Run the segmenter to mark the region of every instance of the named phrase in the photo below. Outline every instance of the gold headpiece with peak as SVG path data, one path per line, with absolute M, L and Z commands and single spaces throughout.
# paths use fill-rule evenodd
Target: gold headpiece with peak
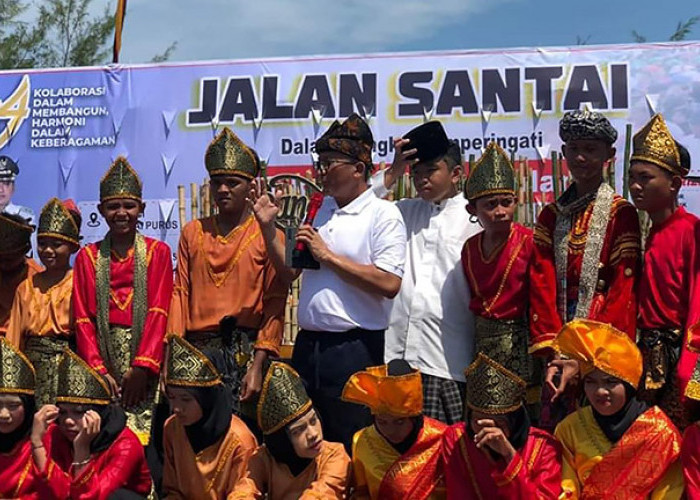
M 58 368 L 58 386 L 56 398 L 57 403 L 93 404 L 98 405 L 105 405 L 111 403 L 111 392 L 104 379 L 81 358 L 69 349 L 65 349 L 59 361 Z
M 493 140 L 487 146 L 484 152 L 471 170 L 467 181 L 465 185 L 465 195 L 468 200 L 474 200 L 480 197 L 496 194 L 515 194 L 515 173 L 512 165 L 507 153 Z
M 516 410 L 524 403 L 526 392 L 526 382 L 512 372 L 482 353 L 478 353 L 477 359 L 465 370 L 466 382 L 466 396 L 467 406 L 474 410 L 488 414 L 505 414 Z
M 657 113 L 650 120 L 645 126 L 634 135 L 631 161 L 638 161 L 651 163 L 666 170 L 672 174 L 684 177 L 688 174 L 688 170 L 681 166 L 680 152 L 664 120 L 662 115 Z
M 57 198 L 52 198 L 42 209 L 39 220 L 38 231 L 37 236 L 46 236 L 60 239 L 76 245 L 80 245 L 80 230 L 74 217 L 70 212 L 64 203 Z
M 100 182 L 100 201 L 104 201 L 112 199 L 119 199 L 123 198 L 134 199 L 138 201 L 142 201 L 142 183 L 138 175 L 125 157 L 119 155 L 110 167 Z
M 311 408 L 312 404 L 310 399 L 297 372 L 285 363 L 273 361 L 270 365 L 264 378 L 263 385 L 257 407 L 257 418 L 258 424 L 264 435 L 268 435 L 280 429 L 305 413 Z
M 29 249 L 31 236 L 34 230 L 33 226 L 26 222 L 20 222 L 20 216 L 10 216 L 0 213 L 0 254 L 7 254 L 19 251 L 25 252 Z
M 33 395 L 35 391 L 35 370 L 31 363 L 23 353 L 16 348 L 4 337 L 0 337 L 0 393 L 26 394 Z
M 258 175 L 260 168 L 260 162 L 255 152 L 241 141 L 239 137 L 226 126 L 214 139 L 207 148 L 205 155 L 205 166 L 210 176 L 221 175 L 236 175 L 244 177 L 248 179 L 254 179 Z
M 221 375 L 207 356 L 188 342 L 179 336 L 172 333 L 169 338 L 168 344 L 169 348 L 168 351 L 166 384 L 187 387 L 210 387 L 222 383 Z

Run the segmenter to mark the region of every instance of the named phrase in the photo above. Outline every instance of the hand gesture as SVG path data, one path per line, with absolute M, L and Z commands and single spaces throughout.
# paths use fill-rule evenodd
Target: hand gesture
M 240 393 L 240 400 L 244 402 L 248 401 L 252 399 L 261 392 L 263 375 L 262 374 L 262 365 L 252 364 L 243 378 Z
M 101 418 L 98 413 L 92 410 L 88 410 L 83 416 L 81 429 L 74 439 L 73 444 L 75 450 L 89 450 L 89 446 L 100 431 L 101 425 Z
M 486 419 L 476 421 L 483 428 L 475 435 L 474 440 L 477 448 L 483 450 L 487 447 L 502 458 L 507 465 L 515 457 L 516 451 L 506 437 L 502 429 L 497 426 L 493 420 Z
M 397 179 L 405 173 L 407 169 L 416 164 L 421 160 L 418 157 L 410 160 L 406 157 L 408 157 L 417 153 L 417 149 L 408 147 L 410 140 L 401 138 L 394 138 L 394 147 L 395 151 L 393 160 L 391 166 L 385 171 L 384 184 L 387 189 L 391 187 Z
M 57 407 L 53 405 L 43 405 L 35 414 L 33 420 L 33 424 L 30 438 L 33 446 L 37 447 L 42 445 L 44 437 L 51 423 L 52 423 L 57 419 L 59 411 Z
M 553 392 L 551 403 L 557 400 L 565 391 L 567 387 L 575 382 L 578 376 L 580 368 L 577 361 L 573 360 L 568 360 L 562 359 L 557 356 L 549 362 L 546 370 L 545 383 Z M 555 376 L 560 373 L 560 379 L 557 385 L 555 382 Z
M 112 395 L 112 399 L 119 399 L 121 396 L 121 389 L 117 383 L 113 376 L 108 373 L 103 375 L 104 378 L 108 384 Z
M 275 200 L 266 192 L 264 181 L 256 179 L 251 184 L 251 188 L 247 200 L 248 204 L 262 229 L 266 228 L 273 227 L 277 217 L 279 210 Z

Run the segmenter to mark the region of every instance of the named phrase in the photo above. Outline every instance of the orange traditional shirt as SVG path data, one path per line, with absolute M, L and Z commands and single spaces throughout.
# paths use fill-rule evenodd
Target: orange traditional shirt
M 636 286 L 641 260 L 639 220 L 636 209 L 620 196 L 614 195 L 605 234 L 589 235 L 595 203 L 594 197 L 583 208 L 568 215 L 571 219 L 571 229 L 565 236 L 566 254 L 565 277 L 557 274 L 556 253 L 556 233 L 559 220 L 567 216 L 562 214 L 558 204 L 549 204 L 540 213 L 534 232 L 534 256 L 530 276 L 530 314 L 531 352 L 535 353 L 548 347 L 567 319 L 561 317 L 558 307 L 558 289 L 564 277 L 566 282 L 565 299 L 567 306 L 578 301 L 580 286 L 592 287 L 593 293 L 588 318 L 610 324 L 636 339 Z M 595 255 L 597 274 L 586 276 L 581 276 L 587 242 L 594 237 L 603 239 L 599 257 Z
M 17 289 L 11 312 L 7 334 L 8 340 L 18 348 L 22 348 L 27 336 L 42 336 L 68 338 L 73 335 L 73 326 L 72 303 L 71 299 L 73 284 L 73 271 L 69 270 L 60 282 L 50 287 L 46 287 L 41 284 L 41 273 L 36 274 L 22 282 Z
M 260 228 L 253 215 L 226 235 L 221 235 L 214 216 L 190 222 L 184 228 L 180 237 L 174 291 L 167 331 L 182 336 L 189 332 L 217 332 L 220 320 L 225 316 L 237 317 L 237 326 L 259 330 L 255 347 L 278 354 L 284 326 L 284 316 L 288 287 L 276 272 L 268 256 Z M 280 231 L 277 237 L 284 238 Z
M 264 445 L 259 447 L 248 462 L 248 474 L 236 485 L 235 492 L 232 498 L 238 500 L 255 500 L 259 499 L 280 500 L 343 499 L 346 493 L 349 470 L 350 460 L 342 444 L 324 441 L 319 455 L 297 476 L 293 476 L 287 465 L 278 463 Z
M 172 292 L 173 269 L 170 250 L 167 244 L 151 238 L 145 237 L 147 257 L 147 312 L 139 346 L 131 365 L 148 369 L 155 375 L 159 374 L 162 360 L 166 325 Z M 75 319 L 75 331 L 78 354 L 94 369 L 102 374 L 108 373 L 99 347 L 97 327 L 96 266 L 100 246 L 99 242 L 86 245 L 77 255 L 74 268 L 73 289 L 73 304 Z M 134 293 L 134 248 L 132 247 L 124 258 L 119 257 L 113 250 L 110 261 L 110 285 L 109 324 L 127 327 L 132 326 L 132 301 Z
M 526 319 L 527 309 L 529 299 L 528 288 L 530 265 L 533 253 L 533 242 L 532 231 L 517 223 L 513 223 L 509 237 L 503 245 L 493 251 L 491 256 L 485 256 L 482 249 L 483 232 L 468 239 L 462 251 L 462 266 L 471 291 L 470 309 L 478 316 L 496 320 Z
M 22 273 L 16 278 L 11 280 L 4 279 L 0 272 L 0 336 L 5 336 L 7 331 L 13 302 L 16 291 L 21 282 L 44 269 L 37 262 L 30 258 L 26 258 L 27 267 L 26 272 Z
M 165 423 L 163 438 L 164 450 L 163 489 L 165 497 L 170 500 L 218 499 L 232 499 L 236 485 L 245 475 L 249 459 L 257 447 L 256 439 L 245 424 L 237 416 L 232 416 L 228 432 L 216 443 L 195 454 L 190 444 L 184 427 L 174 414 Z

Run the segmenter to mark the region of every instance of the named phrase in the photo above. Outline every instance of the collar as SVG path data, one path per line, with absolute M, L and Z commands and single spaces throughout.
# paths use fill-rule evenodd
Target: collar
M 431 207 L 431 211 L 434 213 L 442 213 L 445 209 L 450 208 L 457 206 L 462 209 L 465 207 L 466 201 L 462 193 L 458 193 L 452 197 L 447 198 L 439 202 L 434 203 L 430 203 Z
M 336 213 L 353 214 L 358 214 L 376 198 L 376 196 L 371 188 L 368 188 L 359 196 L 342 208 L 338 207 L 337 202 L 331 197 L 331 207 Z

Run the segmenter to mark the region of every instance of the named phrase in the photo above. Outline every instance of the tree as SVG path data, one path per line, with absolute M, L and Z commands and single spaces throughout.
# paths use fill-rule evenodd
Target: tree
M 692 31 L 694 26 L 700 21 L 700 16 L 694 16 L 685 21 L 679 21 L 675 31 L 669 38 L 669 41 L 680 41 L 685 40 Z M 632 31 L 632 36 L 635 42 L 639 43 L 643 43 L 647 42 L 647 37 L 640 34 L 635 30 Z
M 27 12 L 27 5 L 18 0 L 0 0 L 0 69 L 40 67 L 90 66 L 111 63 L 111 43 L 115 25 L 113 6 L 107 6 L 102 14 L 91 15 L 90 7 L 93 0 L 43 0 L 32 21 L 20 21 L 21 15 Z M 168 60 L 177 45 L 173 43 L 162 53 L 154 56 L 153 62 L 162 62 Z

